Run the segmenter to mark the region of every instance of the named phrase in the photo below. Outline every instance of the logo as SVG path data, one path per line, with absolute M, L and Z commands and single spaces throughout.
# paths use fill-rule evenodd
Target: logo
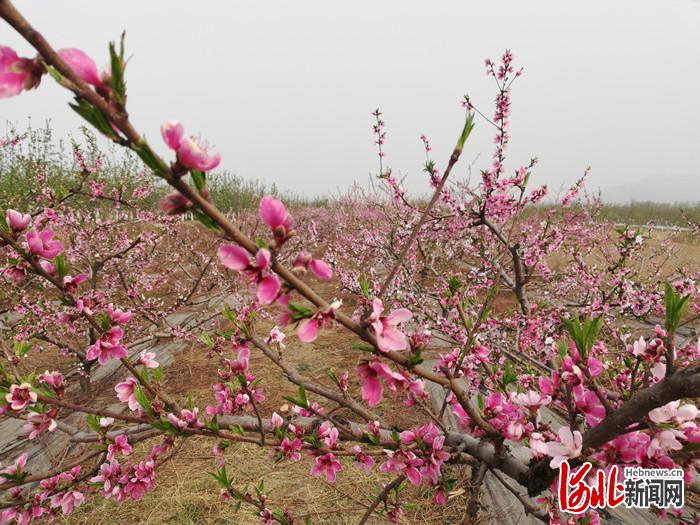
M 684 503 L 684 474 L 682 469 L 672 469 L 629 467 L 624 467 L 624 480 L 620 479 L 620 467 L 616 464 L 607 471 L 598 468 L 594 473 L 590 461 L 583 464 L 573 473 L 569 464 L 565 459 L 560 466 L 558 497 L 560 510 L 574 514 L 583 513 L 590 509 L 615 508 L 622 504 L 629 508 L 655 508 L 662 509 L 672 507 L 680 509 Z M 593 480 L 590 486 L 587 480 Z

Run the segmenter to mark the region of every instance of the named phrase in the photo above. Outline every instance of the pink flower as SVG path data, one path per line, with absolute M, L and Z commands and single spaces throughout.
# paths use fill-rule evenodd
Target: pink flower
M 415 486 L 420 485 L 421 479 L 419 468 L 423 465 L 424 461 L 416 456 L 413 452 L 407 450 L 399 449 L 394 451 L 390 450 L 384 450 L 389 459 L 379 467 L 380 472 L 402 474 Z
M 667 452 L 680 450 L 683 448 L 683 444 L 677 439 L 685 437 L 683 433 L 677 430 L 663 430 L 654 436 L 649 445 L 647 452 L 648 457 L 662 456 L 667 454 Z
M 120 343 L 123 336 L 123 330 L 117 326 L 113 326 L 98 339 L 88 350 L 86 357 L 90 360 L 97 359 L 102 366 L 110 359 L 120 359 L 128 356 L 128 351 L 126 347 Z
M 192 202 L 186 197 L 179 192 L 175 191 L 170 193 L 159 202 L 159 207 L 162 212 L 171 215 L 177 215 L 185 213 L 193 206 Z
M 168 421 L 180 430 L 184 430 L 189 427 L 197 429 L 205 426 L 198 420 L 199 413 L 199 409 L 195 407 L 191 410 L 187 409 L 181 409 L 179 416 L 171 413 L 167 414 Z
M 236 354 L 236 359 L 225 359 L 225 361 L 229 366 L 230 369 L 233 374 L 243 374 L 247 373 L 249 364 L 250 349 L 247 343 L 246 343 L 233 347 L 233 349 Z
M 138 360 L 137 359 L 136 363 L 144 366 L 147 368 L 154 369 L 159 367 L 159 363 L 155 359 L 157 355 L 153 352 L 146 352 L 145 350 L 140 353 Z
M 29 225 L 31 221 L 31 216 L 28 214 L 23 214 L 9 208 L 6 212 L 6 219 L 8 224 L 13 232 L 20 232 L 26 229 Z
M 557 395 L 559 387 L 559 375 L 557 371 L 553 371 L 551 380 L 543 376 L 539 377 L 539 384 L 540 390 L 543 394 L 554 397 Z
M 190 137 L 184 136 L 184 127 L 179 122 L 173 121 L 165 121 L 161 126 L 161 133 L 165 142 L 172 150 L 176 151 L 178 162 L 183 166 L 187 168 L 203 171 L 209 171 L 217 167 L 221 160 L 221 156 L 217 153 L 210 156 L 207 145 L 201 143 Z
M 62 253 L 64 249 L 60 241 L 54 239 L 54 232 L 51 230 L 45 230 L 38 232 L 34 230 L 30 230 L 26 235 L 29 251 L 41 257 L 48 259 L 52 259 Z
M 142 462 L 134 469 L 133 476 L 129 479 L 124 488 L 124 493 L 133 500 L 136 501 L 140 500 L 155 484 L 154 470 L 155 464 L 151 458 Z
M 67 64 L 83 81 L 96 87 L 101 86 L 102 82 L 95 62 L 86 54 L 82 50 L 73 48 L 59 49 L 58 54 Z
M 443 450 L 445 435 L 439 435 L 434 438 L 431 444 L 433 450 L 427 461 L 424 464 L 420 471 L 421 477 L 434 486 L 438 485 L 443 464 L 450 458 L 450 454 Z
M 380 378 L 385 379 L 392 390 L 396 390 L 396 385 L 406 382 L 405 377 L 399 373 L 393 371 L 385 364 L 377 360 L 364 363 L 357 368 L 357 372 L 362 382 L 362 399 L 368 402 L 369 406 L 376 406 L 381 401 L 383 393 L 383 387 Z
M 562 426 L 558 432 L 559 441 L 546 442 L 547 454 L 553 458 L 550 462 L 550 467 L 554 469 L 559 467 L 562 461 L 580 456 L 582 449 L 582 434 L 578 431 L 572 432 L 568 426 Z
M 332 278 L 332 270 L 328 264 L 321 260 L 312 258 L 311 254 L 307 252 L 300 252 L 296 259 L 294 260 L 293 265 L 294 268 L 304 271 L 310 270 L 314 275 L 320 279 L 326 280 Z
M 338 430 L 328 421 L 324 421 L 319 428 L 317 433 L 317 437 L 323 440 L 326 446 L 331 449 L 335 449 L 337 446 L 337 442 L 339 434 Z
M 594 378 L 601 374 L 604 368 L 603 363 L 599 360 L 591 356 L 588 359 L 588 371 L 592 378 Z
M 34 439 L 39 435 L 46 432 L 53 432 L 57 427 L 57 423 L 54 418 L 56 415 L 56 411 L 54 408 L 52 411 L 44 413 L 40 413 L 32 411 L 27 414 L 27 424 L 23 425 L 23 430 L 29 433 L 29 439 Z
M 28 383 L 23 383 L 19 385 L 14 384 L 10 386 L 10 392 L 5 397 L 6 401 L 9 403 L 12 410 L 19 411 L 23 410 L 27 405 L 36 403 L 37 399 L 37 394 L 32 391 L 32 386 Z
M 653 422 L 658 424 L 673 421 L 679 423 L 695 420 L 698 416 L 699 412 L 698 408 L 692 404 L 685 404 L 681 406 L 679 401 L 672 401 L 663 406 L 649 412 L 649 417 Z
M 308 343 L 312 342 L 317 338 L 319 330 L 322 328 L 331 328 L 335 315 L 335 311 L 342 305 L 342 301 L 333 301 L 328 307 L 315 313 L 312 317 L 302 320 L 299 324 L 297 335 L 302 342 Z
M 526 408 L 535 414 L 541 406 L 547 405 L 551 402 L 551 398 L 548 396 L 542 396 L 538 393 L 532 390 L 525 391 L 527 392 L 517 394 L 513 396 L 513 401 L 517 404 Z
M 275 301 L 279 293 L 281 286 L 280 282 L 276 276 L 269 271 L 271 260 L 271 255 L 269 251 L 265 249 L 259 249 L 256 254 L 254 263 L 251 262 L 247 252 L 241 246 L 230 244 L 222 244 L 218 250 L 218 256 L 223 265 L 228 268 L 239 272 L 248 277 L 250 281 L 257 284 L 257 298 L 263 304 L 269 304 Z
M 598 397 L 593 391 L 589 390 L 584 391 L 583 385 L 578 385 L 572 388 L 576 407 L 585 414 L 586 423 L 592 426 L 596 425 L 605 418 L 606 414 L 605 410 Z
M 284 422 L 283 418 L 278 414 L 274 411 L 271 417 L 269 425 L 271 430 L 277 429 L 282 427 Z
M 85 497 L 82 493 L 75 490 L 68 490 L 64 492 L 56 494 L 51 498 L 51 508 L 61 507 L 61 511 L 65 515 L 72 513 L 73 509 L 82 505 L 85 501 Z
M 115 389 L 119 401 L 123 402 L 127 402 L 130 410 L 135 411 L 141 408 L 134 393 L 138 382 L 134 377 L 128 377 L 126 381 L 116 384 Z
M 14 265 L 6 268 L 2 271 L 2 275 L 16 284 L 21 284 L 26 276 L 26 268 L 23 266 Z
M 356 445 L 351 448 L 355 454 L 355 460 L 353 464 L 354 468 L 363 468 L 368 475 L 370 473 L 375 463 L 374 459 L 370 456 L 362 452 L 361 448 Z
M 407 347 L 407 336 L 397 328 L 398 324 L 411 320 L 412 314 L 408 309 L 403 308 L 392 311 L 388 316 L 382 316 L 383 304 L 380 299 L 374 298 L 372 305 L 372 312 L 369 319 L 370 325 L 370 331 L 374 334 L 377 339 L 377 345 L 379 349 L 384 352 L 402 350 Z
M 43 70 L 37 60 L 19 57 L 15 51 L 11 48 L 6 46 L 0 46 L 0 98 L 5 98 L 15 96 L 19 94 L 24 90 L 32 89 L 39 84 Z
M 37 382 L 46 384 L 53 388 L 59 394 L 63 392 L 64 388 L 64 379 L 62 374 L 56 371 L 51 372 L 47 370 L 42 374 L 37 377 Z
M 548 448 L 546 444 L 542 435 L 537 432 L 533 432 L 529 437 L 529 446 L 533 453 L 534 457 L 540 457 L 548 454 Z
M 24 453 L 14 460 L 13 464 L 0 471 L 0 483 L 3 483 L 7 480 L 2 475 L 16 476 L 16 475 L 25 471 L 26 463 L 28 459 L 28 453 Z
M 302 447 L 302 441 L 298 437 L 291 440 L 287 437 L 285 437 L 277 448 L 277 450 L 282 456 L 284 458 L 294 462 L 301 460 L 301 455 L 300 451 Z
M 249 268 L 251 264 L 249 255 L 247 251 L 238 245 L 224 244 L 219 247 L 218 252 L 218 257 L 224 266 L 230 269 L 241 272 Z
M 280 330 L 278 326 L 274 326 L 271 330 L 268 339 L 268 344 L 277 344 L 282 350 L 287 346 L 283 342 L 286 337 L 286 335 Z
M 114 308 L 113 304 L 109 303 L 106 309 L 110 319 L 113 323 L 122 325 L 128 323 L 132 316 L 132 312 Z
M 133 451 L 133 447 L 128 443 L 128 439 L 126 434 L 120 434 L 114 439 L 114 443 L 110 444 L 108 447 L 106 459 L 109 461 L 113 460 L 115 455 L 118 454 L 129 455 Z
M 291 218 L 283 203 L 274 197 L 267 195 L 262 198 L 259 205 L 259 213 L 261 218 L 270 228 L 276 241 L 277 246 L 281 246 L 289 237 L 292 231 L 291 226 Z
M 446 503 L 446 496 L 444 490 L 440 489 L 439 489 L 434 492 L 433 500 L 432 500 L 434 504 L 440 506 L 444 506 Z
M 85 274 L 79 274 L 74 277 L 66 275 L 63 279 L 63 283 L 64 291 L 69 294 L 73 293 L 81 283 L 85 282 L 89 277 Z
M 317 477 L 325 475 L 328 482 L 335 482 L 337 472 L 341 471 L 342 467 L 339 461 L 335 457 L 334 453 L 329 453 L 315 458 L 315 462 L 310 472 L 312 476 Z

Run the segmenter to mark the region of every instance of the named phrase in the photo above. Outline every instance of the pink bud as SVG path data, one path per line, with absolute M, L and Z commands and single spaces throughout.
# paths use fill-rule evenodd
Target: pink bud
M 287 211 L 283 203 L 269 194 L 261 199 L 259 207 L 259 212 L 262 219 L 272 230 L 284 225 L 288 217 Z
M 6 212 L 6 216 L 7 222 L 11 229 L 15 232 L 20 232 L 27 228 L 31 221 L 31 216 L 28 214 L 23 214 L 9 208 Z
M 79 77 L 86 83 L 99 87 L 102 83 L 95 62 L 86 54 L 82 50 L 73 48 L 57 50 L 59 55 L 75 73 Z
M 37 60 L 19 57 L 15 51 L 11 48 L 6 46 L 0 46 L 0 98 L 5 98 L 15 96 L 21 93 L 22 90 L 31 89 L 39 84 L 42 75 L 44 71 Z
M 323 261 L 316 259 L 312 259 L 309 265 L 310 270 L 320 279 L 330 279 L 332 276 L 332 271 L 329 265 Z

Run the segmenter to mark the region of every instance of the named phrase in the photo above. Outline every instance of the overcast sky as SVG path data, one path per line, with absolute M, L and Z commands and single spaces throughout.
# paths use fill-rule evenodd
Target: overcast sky
M 165 154 L 157 127 L 164 119 L 180 119 L 188 132 L 201 133 L 223 155 L 222 168 L 311 195 L 347 188 L 354 181 L 364 182 L 378 168 L 371 129 L 371 111 L 380 106 L 387 124 L 386 160 L 395 172 L 406 175 L 409 189 L 422 192 L 427 188 L 421 168 L 425 157 L 418 137 L 424 132 L 433 142 L 433 156 L 443 168 L 462 125 L 463 113 L 458 101 L 468 92 L 476 105 L 491 114 L 495 83 L 484 74 L 483 60 L 510 48 L 526 72 L 513 86 L 512 138 L 507 167 L 514 169 L 536 154 L 540 160 L 532 182 L 549 184 L 554 191 L 575 181 L 588 164 L 593 167 L 589 183 L 594 188 L 637 184 L 651 200 L 677 177 L 700 179 L 700 0 L 468 1 L 356 0 L 352 2 L 310 1 L 203 1 L 156 0 L 140 1 L 16 0 L 16 5 L 55 47 L 81 47 L 103 67 L 107 64 L 107 42 L 127 30 L 127 51 L 134 55 L 127 68 L 130 113 L 135 124 Z M 76 130 L 82 121 L 67 107 L 68 94 L 45 78 L 40 89 L 0 102 L 0 118 L 23 125 L 29 116 L 35 126 L 50 118 L 59 136 Z M 480 120 L 464 153 L 479 168 L 488 168 L 494 130 Z M 0 42 L 14 47 L 23 55 L 34 54 L 5 24 L 0 25 Z

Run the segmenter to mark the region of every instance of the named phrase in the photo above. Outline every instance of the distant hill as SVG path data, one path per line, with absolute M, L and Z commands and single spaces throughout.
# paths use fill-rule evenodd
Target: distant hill
M 700 203 L 700 174 L 693 176 L 665 176 L 647 177 L 635 183 L 630 183 L 600 187 L 603 201 L 607 203 L 627 203 L 631 201 L 648 201 L 662 203 Z

